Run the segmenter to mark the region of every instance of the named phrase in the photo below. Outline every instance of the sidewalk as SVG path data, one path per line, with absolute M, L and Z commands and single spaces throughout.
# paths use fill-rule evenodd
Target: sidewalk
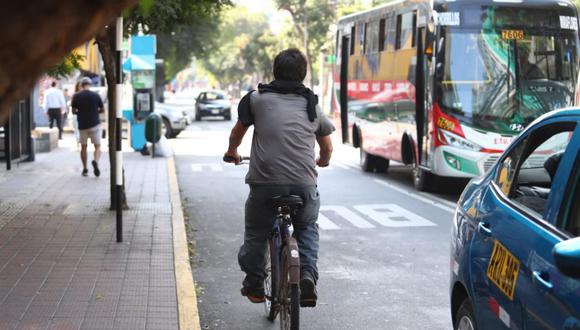
M 19 164 L 10 172 L 0 171 L 0 329 L 180 329 L 197 329 L 198 325 L 194 291 L 189 267 L 179 192 L 176 183 L 173 159 L 143 157 L 139 153 L 129 152 L 124 154 L 127 199 L 131 210 L 124 211 L 124 243 L 115 243 L 115 211 L 109 211 L 109 177 L 108 154 L 104 152 L 100 162 L 101 177 L 82 177 L 79 156 L 71 136 L 67 134 L 58 149 L 46 154 L 38 154 L 36 162 Z M 89 162 L 92 158 L 92 146 L 89 146 Z

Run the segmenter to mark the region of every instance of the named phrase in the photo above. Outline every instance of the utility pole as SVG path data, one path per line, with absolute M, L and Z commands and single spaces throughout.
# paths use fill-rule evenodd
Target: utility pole
M 123 209 L 123 172 L 122 135 L 122 100 L 123 90 L 122 85 L 123 81 L 121 64 L 123 31 L 123 18 L 118 16 L 116 23 L 116 87 L 116 135 L 116 160 L 115 165 L 116 179 L 116 232 L 117 242 L 123 242 L 123 217 L 122 213 Z

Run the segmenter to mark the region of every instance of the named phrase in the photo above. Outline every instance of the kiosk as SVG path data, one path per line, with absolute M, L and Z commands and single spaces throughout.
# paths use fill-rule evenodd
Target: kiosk
M 155 68 L 156 40 L 154 35 L 148 35 L 144 36 L 131 36 L 131 54 L 123 65 L 123 70 L 130 74 L 133 91 L 133 105 L 132 109 L 123 111 L 123 117 L 130 123 L 130 143 L 132 148 L 137 151 L 141 150 L 146 146 L 145 131 L 145 120 L 149 114 L 154 111 Z

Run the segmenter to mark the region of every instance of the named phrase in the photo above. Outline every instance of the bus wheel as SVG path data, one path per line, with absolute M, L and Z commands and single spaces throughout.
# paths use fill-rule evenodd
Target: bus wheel
M 428 192 L 434 190 L 434 183 L 435 179 L 433 174 L 423 169 L 416 165 L 413 170 L 414 184 L 415 188 L 419 191 L 423 191 Z
M 364 151 L 364 149 L 361 144 L 360 148 L 359 146 L 360 152 L 360 163 L 361 169 L 365 172 L 373 172 L 375 169 L 376 159 L 375 161 L 375 156 L 371 155 Z
M 375 160 L 375 169 L 377 173 L 385 173 L 388 171 L 390 162 L 388 159 L 385 159 L 381 157 L 376 157 Z

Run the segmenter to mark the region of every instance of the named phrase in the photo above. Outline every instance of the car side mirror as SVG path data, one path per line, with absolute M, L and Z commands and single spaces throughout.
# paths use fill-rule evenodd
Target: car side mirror
M 561 242 L 555 245 L 552 252 L 557 268 L 565 275 L 573 278 L 580 279 L 580 237 L 579 237 Z

